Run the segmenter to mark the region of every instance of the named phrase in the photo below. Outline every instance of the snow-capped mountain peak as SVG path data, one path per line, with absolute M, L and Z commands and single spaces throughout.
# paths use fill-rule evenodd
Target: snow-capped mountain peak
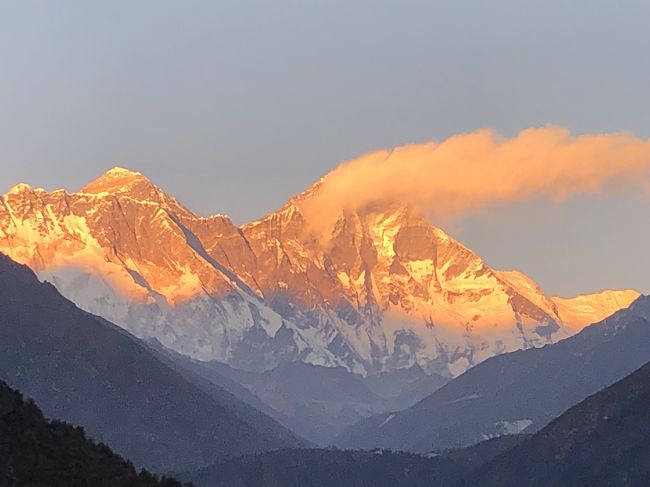
M 262 371 L 283 361 L 302 361 L 330 366 L 337 365 L 361 373 L 420 365 L 425 370 L 451 376 L 496 353 L 550 343 L 576 332 L 590 315 L 592 322 L 630 303 L 639 293 L 615 292 L 566 300 L 546 296 L 532 280 L 520 273 L 494 271 L 479 257 L 407 205 L 378 201 L 358 209 L 342 208 L 324 235 L 308 203 L 319 192 L 319 183 L 260 220 L 238 227 L 225 216 L 198 217 L 139 173 L 115 167 L 77 192 L 34 190 L 25 184 L 12 189 L 0 200 L 0 251 L 30 266 L 80 306 L 120 324 L 142 338 L 154 338 L 178 352 L 203 360 L 219 360 L 240 368 Z
M 155 186 L 145 177 L 141 173 L 115 166 L 94 180 L 83 187 L 80 192 L 84 193 L 97 194 L 107 193 L 108 194 L 129 194 L 138 189 L 146 188 L 150 190 L 156 190 Z

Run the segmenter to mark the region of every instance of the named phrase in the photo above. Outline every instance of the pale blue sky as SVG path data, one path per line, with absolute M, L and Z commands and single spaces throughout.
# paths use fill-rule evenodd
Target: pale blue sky
M 241 223 L 274 209 L 336 165 L 369 150 L 445 137 L 487 126 L 509 136 L 526 127 L 557 123 L 579 133 L 627 130 L 642 138 L 650 138 L 650 28 L 650 1 L 570 1 L 389 1 L 385 0 L 267 1 L 0 1 L 0 187 L 4 190 L 20 180 L 48 188 L 76 189 L 115 163 L 141 171 L 199 213 L 225 212 Z M 634 287 L 650 293 L 650 202 L 636 197 L 576 198 L 560 205 L 537 201 L 467 218 L 450 225 L 449 231 L 497 267 L 517 267 L 533 276 L 550 293 L 569 294 L 609 287 Z

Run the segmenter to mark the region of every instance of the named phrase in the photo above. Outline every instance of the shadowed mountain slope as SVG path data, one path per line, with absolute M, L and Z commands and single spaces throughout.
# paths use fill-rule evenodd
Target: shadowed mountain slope
M 411 408 L 395 413 L 386 413 L 363 420 L 349 429 L 337 439 L 337 445 L 349 448 L 389 448 L 422 452 L 472 444 L 492 436 L 523 431 L 530 432 L 541 428 L 568 408 L 593 393 L 619 380 L 650 360 L 650 297 L 641 296 L 631 306 L 563 341 L 537 349 L 532 349 L 504 354 L 487 360 L 450 382 Z
M 531 487 L 642 487 L 650 484 L 650 364 L 647 364 L 629 376 L 571 408 L 539 432 L 516 447 L 495 458 L 480 468 L 463 484 L 467 487 L 506 487 L 524 485 Z
M 118 453 L 141 465 L 160 471 L 196 468 L 230 456 L 276 448 L 302 446 L 304 442 L 269 418 L 265 418 L 227 392 L 213 385 L 199 387 L 164 363 L 134 337 L 103 319 L 78 309 L 73 303 L 62 297 L 52 285 L 39 282 L 32 271 L 0 255 L 0 377 L 36 401 L 47 416 L 83 426 L 92 438 L 106 443 Z

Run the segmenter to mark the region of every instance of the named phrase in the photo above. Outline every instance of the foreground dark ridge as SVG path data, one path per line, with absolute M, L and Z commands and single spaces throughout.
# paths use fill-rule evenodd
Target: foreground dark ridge
M 0 381 L 0 485 L 8 487 L 20 486 L 77 487 L 181 487 L 183 484 L 171 478 L 165 477 L 159 478 L 145 470 L 137 472 L 133 464 L 112 452 L 107 446 L 88 439 L 82 427 L 74 427 L 64 422 L 46 420 L 41 411 L 31 400 L 25 401 L 20 393 L 8 387 L 4 382 Z
M 190 476 L 198 487 L 414 487 L 445 487 L 461 479 L 469 472 L 522 441 L 524 436 L 510 436 L 489 440 L 465 449 L 443 452 L 439 455 L 417 455 L 387 450 L 361 451 L 331 449 L 320 449 L 280 450 L 228 460 L 202 470 Z

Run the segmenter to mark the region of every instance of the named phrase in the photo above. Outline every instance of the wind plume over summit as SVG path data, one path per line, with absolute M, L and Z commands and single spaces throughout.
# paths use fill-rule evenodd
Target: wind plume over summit
M 505 138 L 490 130 L 483 130 L 451 137 L 441 142 L 405 145 L 389 150 L 376 151 L 343 163 L 322 179 L 316 195 L 308 200 L 303 209 L 308 214 L 318 213 L 320 225 L 332 224 L 342 207 L 355 210 L 375 201 L 393 200 L 412 204 L 437 221 L 442 221 L 495 205 L 513 203 L 537 197 L 561 200 L 574 195 L 626 190 L 647 190 L 650 173 L 650 142 L 625 133 L 617 133 L 573 136 L 566 128 L 551 126 L 525 129 L 512 138 Z

